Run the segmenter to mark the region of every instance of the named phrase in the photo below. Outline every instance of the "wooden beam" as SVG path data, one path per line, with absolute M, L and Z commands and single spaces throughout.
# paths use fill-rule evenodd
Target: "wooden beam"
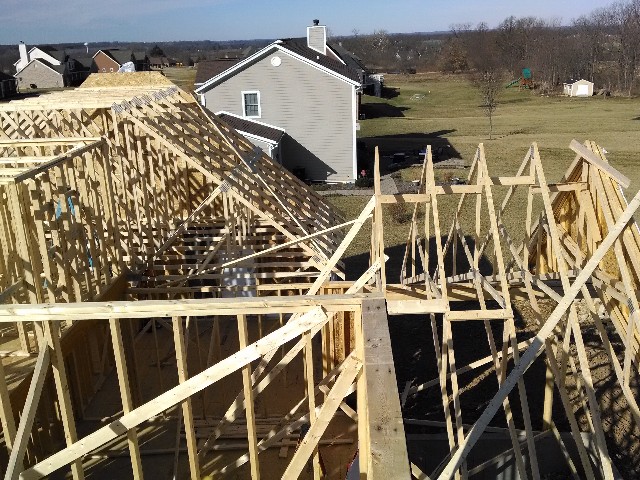
M 569 148 L 579 155 L 590 164 L 596 167 L 625 188 L 628 188 L 630 184 L 630 179 L 611 166 L 611 165 L 605 162 L 585 146 L 581 144 L 575 139 L 571 141 Z
M 484 430 L 499 408 L 502 402 L 517 383 L 520 378 L 542 351 L 545 339 L 553 332 L 558 323 L 575 299 L 579 291 L 631 220 L 635 212 L 640 206 L 640 190 L 631 201 L 621 216 L 583 268 L 580 273 L 533 340 L 532 345 L 527 349 L 501 386 L 481 416 L 473 427 L 438 478 L 440 480 L 451 479 L 481 435 Z
M 244 399 L 246 414 L 247 433 L 249 446 L 251 480 L 260 480 L 260 470 L 258 454 L 256 427 L 255 422 L 254 399 L 251 374 L 251 365 L 249 364 L 242 368 L 242 372 Z M 246 315 L 237 315 L 238 322 L 239 340 L 240 349 L 246 348 L 248 344 L 248 335 Z M 308 334 L 306 332 L 303 336 Z
M 16 438 L 16 428 L 14 415 L 9 392 L 7 387 L 5 371 L 2 359 L 0 357 L 0 423 L 1 425 L 5 443 L 9 454 L 11 454 Z
M 182 414 L 184 421 L 190 471 L 190 476 L 192 480 L 201 480 L 201 474 L 197 451 L 197 443 L 195 435 L 191 398 L 187 397 L 182 403 Z M 182 322 L 182 318 L 174 316 L 172 326 L 174 339 L 179 385 L 183 385 L 188 380 L 187 352 Z M 246 344 L 240 347 L 242 350 Z
M 7 147 L 40 146 L 45 145 L 50 146 L 51 144 L 70 145 L 81 143 L 96 142 L 103 140 L 102 137 L 52 137 L 50 138 L 36 138 L 10 139 L 0 140 L 0 147 Z
M 21 480 L 39 479 L 72 462 L 76 461 L 92 451 L 119 437 L 149 419 L 172 407 L 234 372 L 272 350 L 286 343 L 318 325 L 324 324 L 328 319 L 324 311 L 318 307 L 259 340 L 248 347 L 232 355 L 146 403 L 71 445 L 54 454 L 21 473 Z
M 408 297 L 403 299 L 388 299 L 387 302 L 388 314 L 391 315 L 417 314 L 438 313 L 443 313 L 447 312 L 448 304 L 445 300 L 439 299 L 412 299 Z
M 47 373 L 50 363 L 50 351 L 48 345 L 43 345 L 40 350 L 32 376 L 29 389 L 20 420 L 15 442 L 12 447 L 5 476 L 5 480 L 18 480 L 19 474 L 23 467 L 23 461 L 27 446 L 32 434 L 33 424 L 38 407 L 40 398 Z
M 307 312 L 320 305 L 328 311 L 353 311 L 363 299 L 372 296 L 380 296 L 376 293 L 356 293 L 345 295 L 311 295 L 272 297 L 197 299 L 171 300 L 144 300 L 133 302 L 126 301 L 63 303 L 53 304 L 22 304 L 0 305 L 0 323 L 39 321 L 92 320 L 115 318 L 170 318 L 176 316 L 194 316 L 252 314 Z
M 14 182 L 21 182 L 28 179 L 33 178 L 40 174 L 73 158 L 81 155 L 86 152 L 99 148 L 104 142 L 103 138 L 89 144 L 75 147 L 51 160 L 29 170 L 18 174 L 13 177 Z
M 451 321 L 487 320 L 504 320 L 509 318 L 514 315 L 511 311 L 502 309 L 490 310 L 472 310 L 450 311 L 446 313 L 446 318 Z
M 109 320 L 109 325 L 119 385 L 120 393 L 124 414 L 129 413 L 134 407 L 130 385 L 128 368 L 120 323 L 121 319 L 112 319 Z M 133 472 L 133 478 L 137 480 L 143 478 L 143 473 L 137 434 L 135 427 L 127 432 L 127 441 Z
M 366 382 L 368 430 L 367 449 L 369 453 L 368 458 L 361 457 L 360 461 L 368 463 L 367 472 L 371 480 L 381 480 L 395 478 L 410 478 L 409 464 L 401 409 L 392 352 L 385 302 L 381 299 L 363 301 L 362 310 L 362 332 L 364 340 L 364 375 Z
M 285 471 L 282 478 L 298 478 L 316 447 L 343 399 L 356 377 L 363 364 L 354 357 L 348 357 L 345 361 L 345 366 L 328 395 L 319 412 L 316 421 L 306 434 L 288 466 Z

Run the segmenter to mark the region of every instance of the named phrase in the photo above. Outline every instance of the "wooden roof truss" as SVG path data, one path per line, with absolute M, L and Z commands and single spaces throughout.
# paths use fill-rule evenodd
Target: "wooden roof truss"
M 178 421 L 175 472 L 179 471 L 180 432 L 184 432 L 189 478 L 198 479 L 205 474 L 228 475 L 244 465 L 251 480 L 261 477 L 260 454 L 273 446 L 287 447 L 289 436 L 307 423 L 309 429 L 283 470 L 284 478 L 297 478 L 309 462 L 315 479 L 322 478 L 321 451 L 329 423 L 341 416 L 356 427 L 361 472 L 369 478 L 467 478 L 491 466 L 496 459 L 474 465 L 467 456 L 499 409 L 503 411 L 519 478 L 542 478 L 536 442 L 548 434 L 563 442 L 552 417 L 555 391 L 575 439 L 581 437 L 574 403 L 581 405 L 596 444 L 596 462 L 579 440 L 575 459 L 563 449 L 573 476 L 614 478 L 576 300 L 585 303 L 634 421 L 639 422 L 640 412 L 631 386 L 638 368 L 637 284 L 640 280 L 640 231 L 632 218 L 640 203 L 640 193 L 627 203 L 623 193 L 630 181 L 610 165 L 598 145 L 571 143 L 577 157 L 560 183 L 548 184 L 536 143 L 531 146 L 515 176 L 491 176 L 482 144 L 478 148 L 465 185 L 437 185 L 431 151 L 427 149 L 418 194 L 382 195 L 377 152 L 373 196 L 355 220 L 345 221 L 311 190 L 176 88 L 84 88 L 0 105 L 0 326 L 16 335 L 17 347 L 4 355 L 31 360 L 27 379 L 12 380 L 10 361 L 0 363 L 0 415 L 6 448 L 6 479 L 44 477 L 60 469 L 70 469 L 74 479 L 82 479 L 94 459 L 117 453 L 111 443 L 125 437 L 133 478 L 144 478 L 144 424 L 172 417 Z M 398 392 L 387 315 L 424 315 L 432 330 L 438 377 Z M 401 406 L 410 395 L 417 395 L 436 387 L 445 422 L 430 422 L 444 430 L 451 451 L 427 477 L 407 454 Z M 383 210 L 393 203 L 412 204 L 413 212 L 399 283 L 388 282 Z M 270 385 L 273 390 L 298 360 L 303 364 L 304 385 L 267 434 L 263 433 L 255 402 Z M 471 428 L 463 422 L 461 376 L 483 365 L 493 365 L 500 387 Z M 79 440 L 75 424 L 112 369 L 117 377 L 123 411 Z M 457 364 L 453 322 L 483 322 L 489 355 L 464 366 Z M 340 259 L 368 221 L 372 222 L 370 267 L 355 281 L 344 281 Z M 210 452 L 224 447 L 224 433 L 241 422 L 245 426 L 246 448 L 240 456 L 221 466 Z M 212 420 L 206 398 L 226 389 L 234 372 L 242 376 L 242 388 L 219 419 Z M 514 304 L 520 298 L 530 303 L 537 326 L 530 338 L 517 342 Z M 542 432 L 536 432 L 527 390 L 543 388 Z M 526 383 L 525 372 L 541 355 L 548 370 L 544 385 Z M 525 211 L 520 229 L 506 223 L 508 208 L 518 208 L 514 197 L 524 191 Z M 155 345 L 153 365 L 147 369 L 137 350 L 148 330 Z M 450 195 L 460 196 L 451 224 L 446 225 L 438 202 Z M 230 321 L 236 345 L 223 355 L 221 324 Z M 178 371 L 174 382 L 163 380 L 162 367 L 170 358 Z M 45 440 L 56 436 L 54 424 L 65 447 L 53 450 Z M 157 391 L 149 392 L 140 385 L 157 373 Z M 343 400 L 356 391 L 357 409 Z M 549 315 L 540 305 L 550 299 L 555 305 Z M 496 322 L 502 325 L 502 342 L 493 333 Z M 157 330 L 160 325 L 171 334 L 168 343 Z M 572 393 L 566 388 L 568 375 L 576 381 Z M 521 409 L 522 426 L 515 421 L 514 409 Z M 322 368 L 314 368 L 314 358 L 321 358 Z M 624 346 L 622 353 L 613 350 L 616 342 Z M 497 190 L 507 189 L 499 204 Z

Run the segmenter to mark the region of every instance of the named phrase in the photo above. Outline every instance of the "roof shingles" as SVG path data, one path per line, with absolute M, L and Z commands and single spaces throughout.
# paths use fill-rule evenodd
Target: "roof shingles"
M 290 38 L 281 40 L 271 45 L 276 45 L 292 53 L 317 64 L 353 81 L 360 83 L 360 73 L 353 68 L 340 62 L 322 54 L 308 47 L 306 38 Z M 195 81 L 194 83 L 197 87 L 226 71 L 244 59 L 228 58 L 215 60 L 203 61 L 199 63 Z
M 269 140 L 275 143 L 279 143 L 285 133 L 283 130 L 276 128 L 244 118 L 233 115 L 231 115 L 221 112 L 217 116 L 239 132 L 245 132 L 249 134 Z
M 197 85 L 204 83 L 210 79 L 230 68 L 242 60 L 243 59 L 231 58 L 223 58 L 223 59 L 199 61 L 194 84 Z
M 316 63 L 354 81 L 359 82 L 360 78 L 359 74 L 351 68 L 316 51 L 308 47 L 306 38 L 290 38 L 290 39 L 282 39 L 280 45 L 288 50 Z

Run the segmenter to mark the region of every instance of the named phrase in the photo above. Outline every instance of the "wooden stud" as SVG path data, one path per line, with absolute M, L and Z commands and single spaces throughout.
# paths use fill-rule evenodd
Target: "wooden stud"
M 251 365 L 249 364 L 242 368 L 243 387 L 246 410 L 247 432 L 248 436 L 250 460 L 251 480 L 260 480 L 260 470 L 257 445 L 257 439 L 255 421 L 254 400 L 251 375 Z M 247 321 L 245 315 L 238 315 L 239 345 L 241 350 L 247 347 L 249 343 L 248 338 Z

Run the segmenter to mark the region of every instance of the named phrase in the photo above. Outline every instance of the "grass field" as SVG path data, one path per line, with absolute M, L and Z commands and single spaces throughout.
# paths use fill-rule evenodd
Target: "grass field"
M 479 94 L 464 77 L 435 74 L 387 75 L 384 83 L 392 92 L 392 98 L 363 97 L 363 110 L 369 118 L 361 121 L 359 136 L 369 146 L 379 145 L 382 153 L 422 149 L 427 144 L 448 144 L 454 156 L 461 156 L 469 165 L 479 142 L 484 143 L 490 174 L 495 175 L 514 175 L 532 142 L 537 141 L 548 182 L 558 181 L 575 156 L 568 146 L 572 139 L 580 141 L 593 140 L 607 149 L 609 161 L 632 180 L 626 197 L 630 199 L 640 186 L 640 99 L 633 98 L 599 97 L 586 98 L 544 97 L 526 90 L 505 89 L 499 99 L 499 105 L 494 115 L 494 140 L 488 140 L 488 120 L 480 106 Z M 409 225 L 399 223 L 386 215 L 385 245 L 392 247 L 405 241 Z M 329 197 L 330 201 L 349 218 L 354 218 L 366 202 L 366 198 Z M 515 207 L 505 219 L 508 229 L 516 228 L 524 216 L 524 194 L 513 203 Z M 449 196 L 440 200 L 443 228 L 448 226 L 457 198 Z M 367 252 L 369 238 L 357 240 L 348 253 L 354 255 Z M 409 167 L 400 172 L 405 180 L 419 177 L 419 167 Z M 457 172 L 446 170 L 444 174 L 466 177 L 467 171 L 461 170 Z M 496 204 L 502 197 L 504 188 L 496 187 Z M 471 233 L 474 225 L 466 225 L 465 230 Z
M 196 74 L 196 67 L 164 67 L 163 72 L 168 79 L 187 92 L 192 92 Z

